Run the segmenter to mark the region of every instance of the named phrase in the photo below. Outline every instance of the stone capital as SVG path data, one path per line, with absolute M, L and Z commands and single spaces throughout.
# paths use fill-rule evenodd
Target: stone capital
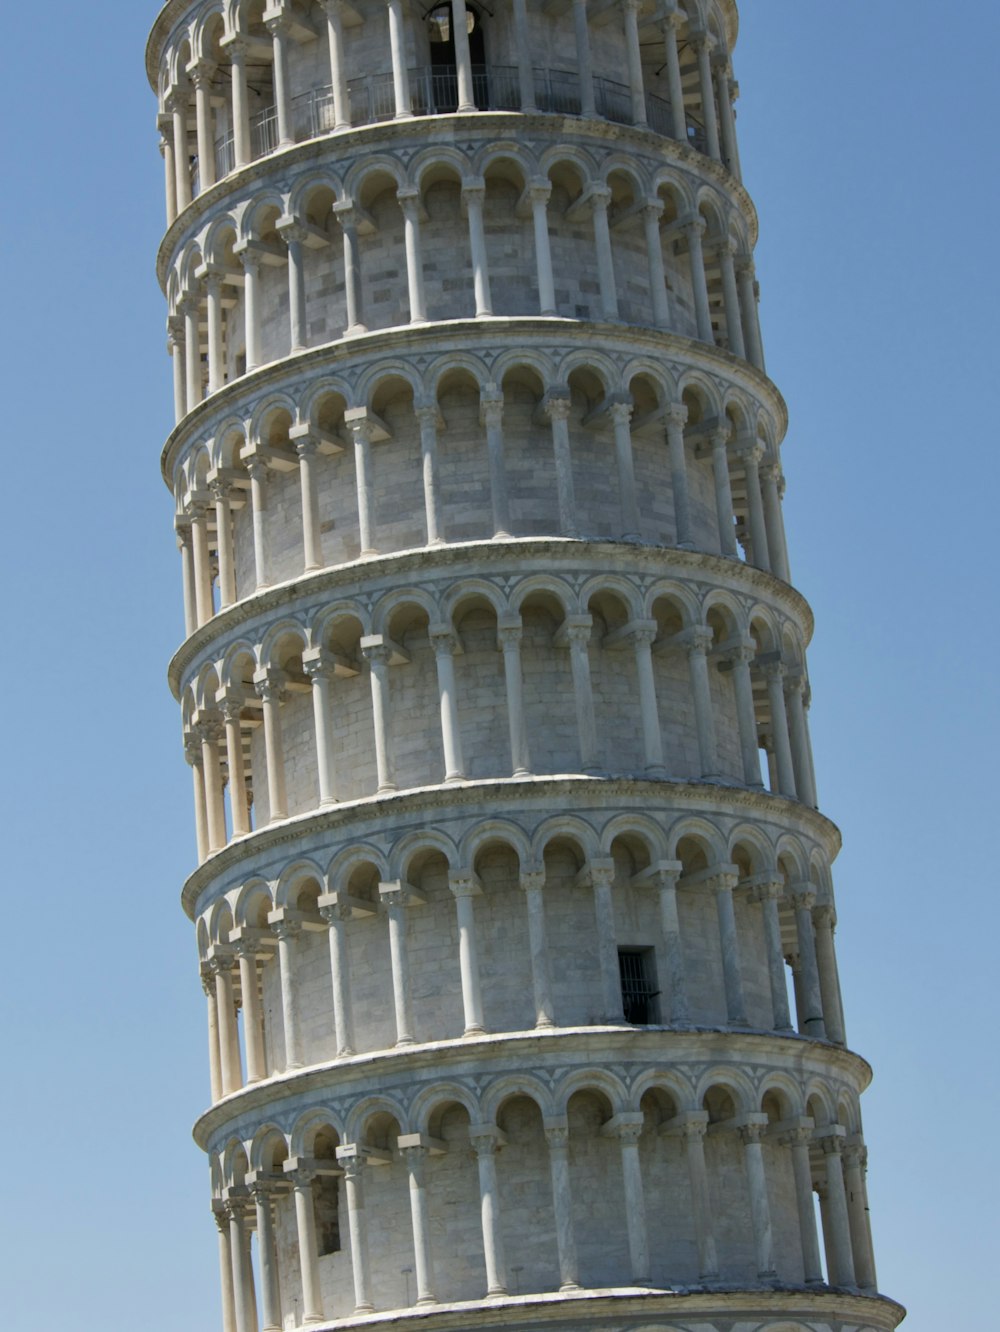
M 265 702 L 272 701 L 280 703 L 284 700 L 287 682 L 287 676 L 283 671 L 268 667 L 255 671 L 253 678 L 254 687 L 258 696 Z
M 483 890 L 481 882 L 473 870 L 464 870 L 449 873 L 448 880 L 450 890 L 455 898 L 470 898 L 482 895 Z
M 544 891 L 546 876 L 544 868 L 535 869 L 522 869 L 520 873 L 520 888 L 527 893 Z

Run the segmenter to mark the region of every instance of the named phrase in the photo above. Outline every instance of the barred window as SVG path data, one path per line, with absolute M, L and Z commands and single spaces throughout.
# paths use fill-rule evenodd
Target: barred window
M 654 954 L 652 948 L 621 948 L 619 952 L 619 967 L 624 1016 L 626 1021 L 634 1025 L 647 1025 L 659 1023 L 658 1000 L 659 991 L 656 983 Z

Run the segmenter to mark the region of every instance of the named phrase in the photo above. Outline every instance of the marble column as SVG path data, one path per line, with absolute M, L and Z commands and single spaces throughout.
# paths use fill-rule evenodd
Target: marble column
M 253 1275 L 249 1260 L 248 1233 L 246 1222 L 246 1199 L 230 1198 L 225 1205 L 229 1221 L 229 1250 L 231 1262 L 235 1317 L 237 1332 L 257 1332 L 255 1310 L 256 1301 L 253 1289 Z
M 728 1022 L 731 1027 L 743 1028 L 749 1026 L 746 1014 L 742 977 L 741 951 L 735 917 L 733 895 L 738 879 L 737 874 L 722 872 L 714 875 L 707 880 L 707 886 L 714 891 L 721 953 Z
M 258 981 L 257 960 L 260 950 L 256 944 L 247 940 L 241 940 L 235 946 L 239 964 L 241 996 L 244 1019 L 244 1041 L 246 1056 L 247 1084 L 258 1082 L 267 1076 L 263 1037 L 263 1018 Z
M 263 456 L 251 445 L 241 453 L 250 479 L 250 499 L 255 579 L 255 590 L 259 591 L 269 586 L 267 525 L 265 521 L 268 466 Z
M 664 763 L 663 744 L 652 659 L 652 645 L 659 634 L 659 625 L 654 621 L 635 624 L 631 637 L 635 659 L 643 737 L 645 769 L 645 775 L 652 779 L 664 779 L 668 774 Z
M 411 1142 L 406 1137 L 400 1141 L 399 1148 L 406 1165 L 409 1189 L 411 1227 L 413 1240 L 415 1277 L 416 1281 L 416 1306 L 424 1306 L 436 1303 L 434 1291 L 434 1270 L 431 1246 L 431 1224 L 426 1175 L 427 1167 L 428 1148 L 420 1142 Z M 416 1139 L 420 1135 L 409 1135 Z
M 281 919 L 271 926 L 278 940 L 278 958 L 284 1039 L 285 1071 L 292 1071 L 303 1066 L 303 1058 L 299 1027 L 296 988 L 296 966 L 294 941 L 301 933 L 301 925 L 297 920 Z
M 237 36 L 226 43 L 231 62 L 232 123 L 233 127 L 234 165 L 238 169 L 248 165 L 252 159 L 247 72 L 247 60 L 249 44 L 245 37 Z
M 673 136 L 677 141 L 686 144 L 688 139 L 684 97 L 678 49 L 678 36 L 683 17 L 678 11 L 666 13 L 663 20 L 664 53 L 672 121 Z
M 483 218 L 485 199 L 485 182 L 478 178 L 462 182 L 462 201 L 467 214 L 475 300 L 475 313 L 477 318 L 493 316 L 488 259 Z
M 747 511 L 751 546 L 752 564 L 766 572 L 770 572 L 771 564 L 758 467 L 764 449 L 756 441 L 743 445 L 738 451 L 738 456 L 743 465 L 747 498 Z
M 569 432 L 570 398 L 568 389 L 549 389 L 542 401 L 542 410 L 551 423 L 561 535 L 571 537 L 577 536 L 577 518 Z
M 361 650 L 370 667 L 370 683 L 372 699 L 372 714 L 377 776 L 377 795 L 397 790 L 391 744 L 391 720 L 389 674 L 391 650 L 378 635 L 361 640 Z
M 638 16 L 642 0 L 622 0 L 627 65 L 633 125 L 639 128 L 648 128 L 638 25 Z
M 172 119 L 167 116 L 161 116 L 158 121 L 161 135 L 160 150 L 164 162 L 166 226 L 169 228 L 177 218 L 177 190 L 175 158 L 173 144 L 173 132 Z
M 191 292 L 183 297 L 180 303 L 180 309 L 184 320 L 185 336 L 185 391 L 187 410 L 190 411 L 203 400 L 203 390 L 199 324 L 200 300 L 197 292 Z
M 785 704 L 784 686 L 785 666 L 779 661 L 764 662 L 762 670 L 766 683 L 771 719 L 772 738 L 777 768 L 779 793 L 791 799 L 797 799 L 797 793 L 789 734 L 788 720 Z
M 706 626 L 694 626 L 691 631 L 687 651 L 699 751 L 700 777 L 704 780 L 715 780 L 718 768 L 715 722 L 708 671 L 707 654 L 713 643 L 712 631 Z
M 427 545 L 438 545 L 444 542 L 444 529 L 440 495 L 438 467 L 438 428 L 441 417 L 440 409 L 437 402 L 416 406 L 415 413 L 420 432 L 422 484 L 425 516 L 426 539 Z
M 497 630 L 498 645 L 503 655 L 503 659 L 511 755 L 512 775 L 516 777 L 530 776 L 531 765 L 523 696 L 523 679 L 521 657 L 522 625 L 519 617 L 515 622 L 499 623 Z
M 749 1114 L 738 1128 L 744 1149 L 744 1165 L 750 1200 L 751 1220 L 754 1238 L 757 1272 L 758 1278 L 763 1281 L 774 1281 L 777 1276 L 774 1253 L 773 1233 L 763 1154 L 762 1138 L 767 1126 L 767 1115 Z
M 327 33 L 334 118 L 333 128 L 335 132 L 350 128 L 350 109 L 343 35 L 343 0 L 320 0 L 327 19 Z
M 183 319 L 178 316 L 172 316 L 168 319 L 167 340 L 167 348 L 171 359 L 173 394 L 174 420 L 176 425 L 181 421 L 187 410 L 186 387 L 186 354 L 183 330 Z
M 815 893 L 811 885 L 795 885 L 790 889 L 795 911 L 800 975 L 800 985 L 803 1010 L 799 1015 L 799 1029 L 801 1033 L 823 1041 L 827 1036 L 819 979 L 812 912 L 815 901 Z
M 188 207 L 192 200 L 190 157 L 187 123 L 189 92 L 186 84 L 174 85 L 167 98 L 166 106 L 172 117 L 177 209 L 179 213 Z
M 375 534 L 376 515 L 372 452 L 373 443 L 384 434 L 366 412 L 360 410 L 346 415 L 345 420 L 352 434 L 354 446 L 355 472 L 359 527 L 360 556 L 370 556 L 378 553 Z
M 336 804 L 336 752 L 332 702 L 333 681 L 335 677 L 333 664 L 328 655 L 321 650 L 312 650 L 303 657 L 304 674 L 310 679 L 317 764 L 318 794 L 320 808 Z
M 728 454 L 729 428 L 723 427 L 713 431 L 711 437 L 712 461 L 715 496 L 715 502 L 720 551 L 724 557 L 739 558 L 734 525 L 734 516 Z
M 825 1225 L 828 1220 L 830 1231 L 830 1253 L 831 1259 L 830 1284 L 851 1287 L 858 1285 L 855 1269 L 844 1175 L 842 1152 L 842 1129 L 837 1126 L 836 1132 L 817 1133 L 824 1153 L 827 1202 Z
M 620 1144 L 626 1213 L 626 1224 L 632 1283 L 638 1286 L 650 1285 L 650 1257 L 641 1163 L 639 1155 L 639 1142 L 643 1128 L 643 1116 L 641 1111 L 616 1115 L 613 1121 L 613 1132 Z
M 655 872 L 654 880 L 658 885 L 661 927 L 664 940 L 664 994 L 667 1010 L 665 1017 L 668 1024 L 675 1027 L 690 1026 L 690 1012 L 686 981 L 686 973 L 677 897 L 677 882 L 683 870 L 680 861 L 660 865 Z
M 464 1018 L 464 1036 L 479 1035 L 485 1032 L 475 920 L 474 899 L 482 894 L 482 888 L 474 874 L 450 874 L 449 885 L 455 900 L 458 927 L 460 968 Z
M 413 114 L 408 74 L 409 62 L 407 49 L 406 28 L 403 6 L 403 0 L 387 0 L 390 54 L 394 88 L 395 116 L 396 120 L 411 118 Z
M 757 650 L 751 639 L 738 645 L 729 652 L 728 658 L 732 671 L 744 784 L 751 789 L 762 789 L 756 713 L 752 687 L 751 666 Z
M 495 1157 L 504 1140 L 499 1130 L 494 1125 L 471 1125 L 470 1139 L 477 1158 L 480 1198 L 480 1211 L 487 1282 L 487 1297 L 507 1295 L 507 1274 L 499 1206 L 499 1197 Z
M 540 313 L 547 316 L 553 316 L 557 313 L 548 225 L 547 207 L 552 187 L 548 179 L 533 179 L 529 184 L 527 191 L 532 210 L 533 226 Z
M 846 1037 L 841 994 L 834 942 L 836 915 L 833 907 L 828 904 L 816 905 L 812 912 L 819 984 L 825 1028 L 828 1039 L 839 1045 L 846 1044 Z
M 272 1187 L 258 1183 L 252 1189 L 256 1211 L 258 1246 L 258 1261 L 260 1276 L 262 1300 L 262 1332 L 280 1332 L 283 1326 L 280 1297 L 280 1289 L 274 1229 Z
M 331 968 L 331 978 L 336 1048 L 337 1058 L 347 1058 L 355 1053 L 354 1047 L 349 960 L 346 933 L 346 926 L 352 915 L 351 907 L 338 902 L 328 905 L 321 904 L 319 908 L 322 917 L 328 925 L 328 937 Z
M 503 417 L 504 399 L 502 389 L 495 384 L 482 387 L 480 394 L 480 422 L 485 427 L 492 511 L 493 536 L 501 539 L 509 537 L 511 529 L 503 429 Z
M 193 735 L 186 740 L 184 751 L 186 761 L 192 770 L 197 857 L 199 865 L 207 858 L 209 851 L 204 776 L 202 762 L 201 747 Z
M 578 73 L 580 87 L 581 115 L 587 117 L 593 117 L 596 113 L 588 14 L 588 0 L 572 0 L 576 49 L 576 66 Z
M 765 368 L 758 314 L 757 290 L 752 259 L 746 255 L 737 257 L 736 266 L 743 325 L 744 340 L 748 358 L 752 365 L 762 372 Z
M 532 870 L 522 870 L 520 874 L 520 885 L 525 895 L 536 1028 L 542 1029 L 555 1027 L 553 998 L 552 997 L 544 897 L 545 873 L 544 869 Z
M 642 213 L 649 271 L 650 289 L 654 323 L 658 328 L 665 329 L 670 327 L 670 313 L 660 231 L 660 223 L 664 205 L 658 198 L 650 198 L 642 205 Z
M 781 490 L 783 483 L 780 465 L 772 461 L 763 463 L 759 470 L 761 482 L 768 547 L 771 558 L 772 572 L 785 582 L 790 582 L 790 577 L 781 503 Z
M 718 1263 L 708 1183 L 708 1176 L 704 1153 L 704 1138 L 708 1123 L 707 1112 L 697 1111 L 682 1115 L 681 1131 L 684 1137 L 692 1204 L 692 1216 L 699 1259 L 699 1277 L 701 1281 L 715 1280 L 718 1276 Z
M 579 1289 L 577 1250 L 573 1222 L 573 1209 L 568 1158 L 569 1129 L 565 1123 L 554 1123 L 546 1122 L 544 1130 L 548 1148 L 561 1292 L 570 1293 Z
M 665 429 L 667 438 L 675 527 L 676 544 L 683 549 L 693 549 L 692 529 L 687 456 L 684 438 L 684 428 L 688 413 L 683 403 L 673 403 L 668 405 L 665 415 Z
M 271 35 L 273 56 L 272 66 L 277 128 L 278 147 L 283 148 L 295 142 L 291 117 L 291 80 L 289 66 L 289 49 L 291 20 L 290 15 L 284 13 L 265 21 L 265 26 Z
M 199 195 L 215 184 L 215 139 L 211 98 L 213 78 L 217 67 L 209 61 L 198 61 L 189 71 L 195 90 L 199 188 Z
M 363 316 L 362 286 L 356 209 L 352 201 L 344 200 L 333 205 L 333 212 L 341 229 L 343 238 L 343 262 L 345 287 L 346 321 L 345 336 L 355 336 L 367 331 Z
M 853 1141 L 844 1143 L 842 1154 L 851 1241 L 857 1284 L 864 1291 L 874 1293 L 877 1288 L 864 1174 L 866 1150 L 860 1142 Z
M 238 256 L 244 271 L 244 313 L 246 370 L 249 372 L 259 367 L 263 361 L 261 346 L 261 322 L 259 294 L 260 270 L 261 266 L 259 258 L 250 250 L 241 250 Z
M 223 355 L 223 309 L 222 304 L 223 272 L 210 268 L 206 273 L 204 280 L 206 298 L 208 333 L 208 394 L 217 393 L 223 386 L 225 381 L 225 369 Z
M 707 226 L 703 218 L 697 217 L 684 225 L 683 230 L 688 242 L 690 276 L 696 317 L 697 335 L 698 339 L 712 347 L 715 341 L 711 318 L 705 269 L 702 238 Z
M 445 765 L 444 783 L 452 783 L 465 780 L 454 662 L 454 655 L 463 649 L 450 625 L 430 625 L 429 636 L 435 656 L 438 684 L 440 721 Z
M 640 536 L 640 525 L 630 425 L 633 408 L 632 400 L 612 401 L 609 408 L 614 436 L 622 530 L 620 540 L 638 540 Z
M 714 43 L 712 38 L 705 31 L 691 34 L 690 42 L 697 56 L 701 102 L 705 129 L 707 154 L 716 161 L 721 161 L 721 151 L 719 137 L 714 85 L 711 66 L 711 54 Z
M 713 59 L 716 81 L 722 156 L 724 163 L 737 180 L 741 180 L 741 173 L 733 101 L 738 89 L 731 76 L 731 66 L 725 53 L 717 53 Z
M 533 53 L 526 4 L 526 0 L 512 0 L 521 112 L 532 113 L 536 111 L 533 64 Z
M 397 189 L 397 197 L 404 216 L 404 245 L 406 257 L 410 324 L 421 324 L 427 322 L 424 291 L 423 266 L 420 231 L 420 212 L 421 204 L 419 191 L 413 187 Z
M 613 896 L 614 866 L 613 861 L 590 861 L 585 870 L 592 886 L 603 1009 L 602 1021 L 608 1023 L 620 1023 L 624 1020 Z
M 233 982 L 234 958 L 229 954 L 217 954 L 209 962 L 215 978 L 223 1095 L 229 1095 L 241 1089 L 243 1084 Z
M 355 1145 L 337 1148 L 337 1158 L 344 1171 L 345 1189 L 347 1203 L 353 1280 L 355 1296 L 355 1314 L 372 1313 L 374 1309 L 370 1294 L 368 1231 L 364 1202 L 363 1179 L 363 1156 Z
M 294 353 L 304 350 L 308 345 L 306 294 L 307 289 L 304 262 L 304 241 L 308 233 L 303 226 L 294 223 L 282 226 L 279 230 L 287 249 L 289 308 L 290 352 Z
M 198 629 L 197 594 L 193 560 L 193 534 L 191 518 L 187 514 L 175 516 L 175 527 L 177 546 L 181 556 L 185 634 L 187 638 Z
M 285 680 L 283 672 L 267 669 L 256 673 L 254 677 L 255 689 L 262 702 L 268 794 L 269 822 L 273 823 L 287 818 L 287 802 L 285 778 L 285 760 L 281 721 L 281 704 L 284 698 Z
M 318 488 L 315 472 L 319 449 L 315 439 L 308 436 L 295 440 L 295 448 L 299 463 L 299 475 L 301 502 L 303 555 L 303 570 L 306 574 L 324 567 L 322 548 L 321 523 Z
M 406 915 L 408 894 L 399 883 L 380 884 L 379 895 L 387 915 L 396 1034 L 396 1046 L 410 1045 L 414 1041 L 411 1005 L 410 978 L 407 941 Z
M 582 773 L 593 774 L 599 771 L 596 721 L 590 669 L 589 650 L 592 627 L 591 616 L 569 616 L 557 634 L 557 641 L 562 641 L 569 649 Z
M 783 894 L 784 885 L 782 880 L 772 880 L 756 884 L 753 891 L 754 900 L 761 904 L 772 1011 L 772 1024 L 777 1031 L 792 1031 L 788 1000 L 784 958 L 782 948 L 778 902 Z
M 465 0 L 451 0 L 451 26 L 456 65 L 458 104 L 456 109 L 458 113 L 472 112 L 476 110 L 467 23 L 467 14 Z
M 207 999 L 208 1039 L 210 1070 L 210 1098 L 212 1105 L 223 1096 L 223 1086 L 215 976 L 211 968 L 203 963 L 201 973 L 202 987 Z
M 742 325 L 741 309 L 737 286 L 732 244 L 727 238 L 720 246 L 718 252 L 729 351 L 741 358 L 746 358 L 746 353 Z
M 228 786 L 233 837 L 245 836 L 250 830 L 249 804 L 247 794 L 244 753 L 243 749 L 241 716 L 244 704 L 242 697 L 225 697 L 221 703 L 225 728 L 229 781 Z
M 615 322 L 619 316 L 613 257 L 608 218 L 608 207 L 611 201 L 611 190 L 604 187 L 590 188 L 588 199 L 591 205 L 600 292 L 602 317 Z
M 223 1332 L 237 1332 L 235 1297 L 233 1282 L 233 1268 L 231 1250 L 229 1219 L 223 1204 L 213 1203 L 213 1218 L 216 1224 L 219 1237 L 219 1250 L 221 1297 Z
M 804 1279 L 807 1284 L 823 1284 L 824 1280 L 814 1206 L 809 1145 L 812 1137 L 813 1125 L 811 1120 L 800 1120 L 798 1124 L 780 1138 L 781 1142 L 789 1147 L 791 1153 L 803 1262 Z
M 817 807 L 817 798 L 813 783 L 810 750 L 804 700 L 806 682 L 802 673 L 785 676 L 786 711 L 789 725 L 792 765 L 796 791 L 803 802 L 813 808 Z

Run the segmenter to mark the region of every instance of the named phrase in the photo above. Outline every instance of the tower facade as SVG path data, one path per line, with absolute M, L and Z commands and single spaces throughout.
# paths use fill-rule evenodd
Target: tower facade
M 207 1000 L 212 1099 L 195 1132 L 210 1161 L 225 1332 L 378 1321 L 443 1329 L 503 1326 L 839 1332 L 895 1328 L 903 1311 L 876 1291 L 859 1102 L 871 1070 L 847 1045 L 834 949 L 836 829 L 818 808 L 808 729 L 810 608 L 791 582 L 782 520 L 784 403 L 764 370 L 752 257 L 757 217 L 741 181 L 733 108 L 734 0 L 429 0 L 169 0 L 152 29 L 146 64 L 159 100 L 169 226 L 157 262 L 168 304 L 177 421 L 162 454 L 182 562 L 186 635 L 170 666 L 194 788 L 198 862 L 183 888 Z

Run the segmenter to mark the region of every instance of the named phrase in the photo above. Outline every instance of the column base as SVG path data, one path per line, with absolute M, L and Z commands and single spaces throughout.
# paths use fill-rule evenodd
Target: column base
M 463 1037 L 472 1037 L 486 1034 L 486 1029 L 480 1025 L 469 1025 L 463 1032 Z

